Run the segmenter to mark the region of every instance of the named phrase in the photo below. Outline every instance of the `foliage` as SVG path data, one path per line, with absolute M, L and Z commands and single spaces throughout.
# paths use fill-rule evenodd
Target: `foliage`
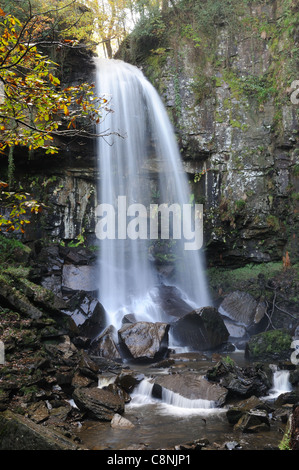
M 6 13 L 0 8 L 0 85 L 1 89 L 0 104 L 0 153 L 4 154 L 8 152 L 10 166 L 9 171 L 9 183 L 12 184 L 13 153 L 16 146 L 28 147 L 29 153 L 36 149 L 42 149 L 47 153 L 53 154 L 59 151 L 54 142 L 55 136 L 86 136 L 93 135 L 93 128 L 100 120 L 106 100 L 93 96 L 93 85 L 85 83 L 62 89 L 59 80 L 55 75 L 56 64 L 38 50 L 38 46 L 44 42 L 39 39 L 41 33 L 39 27 L 44 28 L 44 17 L 32 15 L 23 24 L 14 16 Z M 0 188 L 0 198 L 1 206 L 5 213 L 0 215 L 0 231 L 4 226 L 7 231 L 19 229 L 23 232 L 25 224 L 30 221 L 22 218 L 28 210 L 32 213 L 38 213 L 42 207 L 35 201 L 28 199 L 28 195 L 7 191 L 7 183 L 1 181 Z M 72 40 L 64 40 L 69 46 Z M 76 125 L 80 118 L 80 126 Z
M 276 354 L 280 354 L 289 353 L 291 345 L 291 336 L 289 333 L 282 330 L 273 330 L 269 331 L 263 332 L 251 337 L 249 344 L 250 355 L 254 358 L 265 357 L 269 355 Z
M 8 264 L 10 265 L 22 263 L 30 253 L 30 248 L 27 247 L 19 241 L 14 239 L 9 238 L 0 233 L 0 262 L 3 271 L 3 265 Z M 24 273 L 24 268 L 22 267 L 23 275 Z

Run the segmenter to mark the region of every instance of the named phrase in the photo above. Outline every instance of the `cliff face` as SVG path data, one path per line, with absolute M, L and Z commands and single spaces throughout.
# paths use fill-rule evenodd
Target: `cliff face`
M 117 57 L 140 67 L 159 92 L 173 122 L 186 171 L 189 175 L 193 201 L 204 205 L 205 246 L 209 265 L 238 266 L 253 262 L 279 261 L 288 250 L 292 264 L 298 260 L 299 196 L 298 99 L 298 67 L 299 9 L 295 1 L 287 0 L 224 2 L 213 1 L 199 2 L 185 0 L 180 3 L 194 5 L 188 9 L 172 8 L 131 35 L 119 50 Z M 95 153 L 95 143 L 90 139 L 77 139 L 77 142 L 62 141 L 59 157 L 44 157 L 28 162 L 22 153 L 16 164 L 17 176 L 24 188 L 45 202 L 47 208 L 26 235 L 29 240 L 38 236 L 58 240 L 82 240 L 82 236 L 94 240 L 94 212 L 96 201 L 98 175 Z M 63 82 L 93 81 L 94 65 L 91 55 L 79 53 L 56 58 L 61 64 Z M 224 11 L 226 4 L 239 5 L 237 10 Z M 212 8 L 220 4 L 218 17 Z M 198 15 L 199 4 L 203 10 Z
M 239 265 L 250 262 L 260 262 L 281 259 L 287 249 L 293 262 L 298 258 L 298 219 L 299 181 L 298 114 L 299 106 L 294 99 L 296 72 L 298 75 L 298 41 L 299 35 L 298 8 L 293 1 L 276 1 L 250 3 L 243 1 L 241 10 L 213 24 L 202 24 L 192 11 L 173 10 L 160 19 L 166 26 L 163 36 L 154 38 L 150 36 L 148 41 L 133 34 L 120 51 L 118 57 L 142 67 L 144 72 L 160 93 L 175 127 L 186 170 L 189 174 L 195 201 L 204 204 L 207 256 L 210 265 Z

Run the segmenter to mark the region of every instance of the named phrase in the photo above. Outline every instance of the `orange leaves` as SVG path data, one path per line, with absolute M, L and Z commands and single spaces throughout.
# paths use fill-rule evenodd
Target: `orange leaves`
M 1 8 L 0 6 L 0 16 L 3 17 L 6 15 L 5 13 Z
M 56 77 L 54 77 L 50 72 L 49 74 L 49 79 L 52 84 L 56 86 L 58 86 L 60 84 L 60 80 Z
M 283 266 L 284 270 L 285 270 L 291 267 L 291 263 L 288 251 L 286 251 L 286 255 L 284 256 L 283 257 Z

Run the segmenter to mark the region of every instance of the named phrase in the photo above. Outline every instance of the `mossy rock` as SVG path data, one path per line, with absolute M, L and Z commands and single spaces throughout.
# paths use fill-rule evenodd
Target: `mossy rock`
M 272 331 L 263 332 L 258 334 L 251 337 L 246 346 L 245 355 L 248 359 L 255 360 L 266 360 L 289 359 L 291 356 L 292 351 L 291 348 L 292 337 L 287 331 L 281 330 L 270 330 Z

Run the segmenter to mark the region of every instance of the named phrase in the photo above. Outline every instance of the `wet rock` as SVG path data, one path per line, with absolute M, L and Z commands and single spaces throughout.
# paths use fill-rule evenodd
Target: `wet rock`
M 249 412 L 253 412 L 257 410 L 261 410 L 268 413 L 273 410 L 265 403 L 261 400 L 255 396 L 253 396 L 246 400 L 239 402 L 237 406 L 234 406 L 228 409 L 229 410 L 225 413 L 229 423 L 233 425 L 237 424 L 242 417 Z
M 144 375 L 143 374 L 139 374 L 132 372 L 127 372 L 127 373 L 123 371 L 123 372 L 118 375 L 115 381 L 116 384 L 123 389 L 128 393 L 131 393 L 136 386 L 137 385 L 144 379 Z
M 121 355 L 119 351 L 117 340 L 117 330 L 111 325 L 105 329 L 96 340 L 93 341 L 89 349 L 90 354 L 101 357 L 106 358 L 117 361 L 121 361 L 122 359 Z
M 92 419 L 100 420 L 105 421 L 111 421 L 115 413 L 122 414 L 124 410 L 124 401 L 120 399 L 120 397 L 105 389 L 101 389 L 95 387 L 91 388 L 77 388 L 73 394 L 73 398 L 75 403 L 81 411 L 85 412 L 88 417 Z
M 162 311 L 166 313 L 170 317 L 177 317 L 179 318 L 186 314 L 190 312 L 191 309 L 189 304 L 184 301 L 181 297 L 181 293 L 177 287 L 173 286 L 158 286 L 152 294 L 152 295 L 157 303 L 161 308 Z
M 171 333 L 174 339 L 179 345 L 188 347 L 196 351 L 208 350 L 215 349 L 227 341 L 229 333 L 219 312 L 214 307 L 204 307 L 188 313 L 171 325 Z
M 264 411 L 260 410 L 255 410 L 253 411 L 247 412 L 242 416 L 238 422 L 234 427 L 234 430 L 240 430 L 244 433 L 256 433 L 265 431 L 269 431 L 270 425 L 268 414 Z
M 227 442 L 224 444 L 224 448 L 228 450 L 238 450 L 242 449 L 242 447 L 238 442 L 234 441 L 229 441 L 231 442 Z
M 182 444 L 176 445 L 174 449 L 177 450 L 200 450 L 203 448 L 207 447 L 210 443 L 208 439 L 204 438 L 200 439 L 197 439 L 193 441 Z
M 169 324 L 164 323 L 138 322 L 134 324 L 125 324 L 118 332 L 119 340 L 119 344 L 122 353 L 126 358 L 141 361 L 153 361 L 161 359 L 167 351 L 168 345 L 168 336 Z
M 223 315 L 234 321 L 239 325 L 246 327 L 246 331 L 250 331 L 251 334 L 258 331 L 258 325 L 263 325 L 261 323 L 266 311 L 266 304 L 263 302 L 258 302 L 250 293 L 239 291 L 234 291 L 226 296 L 219 308 L 219 312 Z
M 253 395 L 258 396 L 265 396 L 272 385 L 272 372 L 269 366 L 263 365 L 255 365 L 251 367 L 240 368 L 233 363 L 226 363 L 220 360 L 215 366 L 208 370 L 206 376 L 208 380 L 215 381 L 219 383 L 228 390 L 230 396 L 249 397 Z
M 77 266 L 70 264 L 64 264 L 62 271 L 62 288 L 68 288 L 74 290 L 83 290 L 87 292 L 96 291 L 98 287 L 97 276 L 97 267 L 90 265 L 83 265 Z
M 156 398 L 161 398 L 163 389 L 169 390 L 183 397 L 191 400 L 195 400 L 199 399 L 213 401 L 216 406 L 222 406 L 225 402 L 228 392 L 226 389 L 218 384 L 212 383 L 205 379 L 202 375 L 190 373 L 186 373 L 182 374 L 173 374 L 164 376 L 164 375 L 156 377 L 154 381 L 153 394 Z
M 48 419 L 49 417 L 49 411 L 47 407 L 45 402 L 41 401 L 40 402 L 34 403 L 28 406 L 27 409 L 27 416 L 33 421 L 38 424 L 42 423 Z
M 278 407 L 285 406 L 283 405 L 290 404 L 299 404 L 299 391 L 294 390 L 294 391 L 284 393 L 280 394 L 278 398 L 276 399 L 275 404 Z
M 132 422 L 118 414 L 115 414 L 112 420 L 111 421 L 111 427 L 117 429 L 131 429 L 135 427 L 135 426 Z
M 79 332 L 81 336 L 89 338 L 92 340 L 97 337 L 104 328 L 106 323 L 106 313 L 104 308 L 100 302 L 92 296 L 87 294 L 84 298 L 82 302 L 79 307 L 85 317 L 83 323 L 79 327 Z
M 31 420 L 25 417 L 7 410 L 0 414 L 0 450 L 78 450 L 78 446 L 58 432 L 35 423 Z

